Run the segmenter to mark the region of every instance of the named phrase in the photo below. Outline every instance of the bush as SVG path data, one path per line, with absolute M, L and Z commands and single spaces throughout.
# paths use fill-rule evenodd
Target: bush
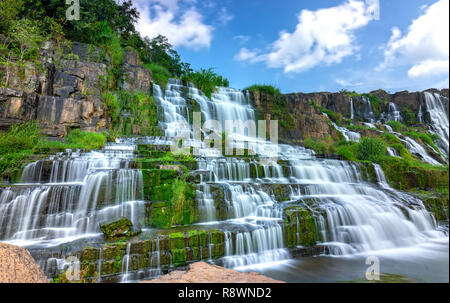
M 209 68 L 210 69 L 201 69 L 195 72 L 192 72 L 183 76 L 182 79 L 185 82 L 191 82 L 199 89 L 209 98 L 211 98 L 212 94 L 216 91 L 216 87 L 221 86 L 227 87 L 229 85 L 229 81 L 221 76 L 215 73 L 213 69 Z
M 361 139 L 357 146 L 356 155 L 359 160 L 376 162 L 380 157 L 385 156 L 387 152 L 386 147 L 384 141 L 378 138 L 366 137 Z
M 357 161 L 356 152 L 358 144 L 355 142 L 342 142 L 344 143 L 339 143 L 336 149 L 336 154 L 343 156 L 346 160 L 353 161 Z
M 253 91 L 257 91 L 271 95 L 281 95 L 280 89 L 276 87 L 271 85 L 265 85 L 255 84 L 253 85 L 248 87 L 243 90 Z
M 171 76 L 171 75 L 168 69 L 163 66 L 159 65 L 155 63 L 148 63 L 143 66 L 147 68 L 152 72 L 152 80 L 162 88 L 165 88 L 167 84 L 168 80 Z
M 106 105 L 106 110 L 111 118 L 114 120 L 118 118 L 120 113 L 120 104 L 117 95 L 112 92 L 108 91 L 109 92 L 104 93 L 102 97 L 103 97 L 103 104 Z

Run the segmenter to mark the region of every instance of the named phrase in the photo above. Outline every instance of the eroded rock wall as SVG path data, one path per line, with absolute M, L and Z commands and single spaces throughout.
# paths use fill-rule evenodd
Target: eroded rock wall
M 85 131 L 103 131 L 109 127 L 109 123 L 102 100 L 102 93 L 108 77 L 109 62 L 100 48 L 80 43 L 73 43 L 69 54 L 57 59 L 52 46 L 48 44 L 42 49 L 40 63 L 36 65 L 30 64 L 21 71 L 12 68 L 8 74 L 8 87 L 0 87 L 0 129 L 7 129 L 13 124 L 37 119 L 44 132 L 47 136 L 62 137 L 66 135 L 69 128 L 79 128 Z M 139 90 L 149 94 L 152 76 L 149 70 L 139 65 L 138 55 L 133 51 L 125 51 L 121 74 L 122 80 L 118 88 L 132 91 Z M 3 77 L 7 77 L 4 70 Z

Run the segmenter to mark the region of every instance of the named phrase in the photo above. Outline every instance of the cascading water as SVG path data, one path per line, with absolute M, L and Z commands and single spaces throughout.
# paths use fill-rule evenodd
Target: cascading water
M 444 236 L 436 228 L 436 221 L 425 209 L 420 200 L 390 188 L 380 167 L 373 167 L 377 177 L 377 184 L 368 183 L 362 165 L 351 162 L 316 158 L 312 151 L 299 146 L 278 145 L 278 161 L 270 163 L 262 152 L 253 158 L 225 157 L 200 144 L 202 156 L 197 156 L 199 174 L 201 179 L 197 187 L 197 197 L 202 225 L 211 225 L 225 232 L 225 256 L 222 261 L 225 266 L 237 268 L 290 259 L 283 231 L 284 209 L 292 205 L 297 205 L 309 210 L 315 219 L 318 243 L 329 247 L 332 254 L 343 254 L 408 246 Z M 101 152 L 71 152 L 59 154 L 52 158 L 28 165 L 24 170 L 21 183 L 2 190 L 0 198 L 0 239 L 25 245 L 36 244 L 53 245 L 73 241 L 76 237 L 99 236 L 98 223 L 119 216 L 129 217 L 136 226 L 140 224 L 144 214 L 141 171 L 133 167 L 134 152 L 138 139 L 126 139 L 109 145 Z M 201 111 L 203 120 L 214 119 L 223 125 L 226 120 L 255 120 L 255 115 L 248 93 L 220 87 L 210 100 L 194 87 L 185 87 L 177 80 L 170 80 L 164 92 L 154 84 L 154 96 L 161 113 L 160 123 L 168 138 L 151 139 L 151 144 L 170 144 L 171 138 L 177 134 L 179 122 L 190 123 L 190 107 L 196 107 Z M 150 267 L 153 274 L 161 274 L 159 237 L 154 248 L 149 253 Z M 131 249 L 128 244 L 125 256 L 121 261 L 123 282 L 130 281 Z M 58 263 L 57 268 L 63 267 L 60 259 L 49 258 L 46 263 Z M 297 217 L 297 244 L 301 236 Z M 209 255 L 212 255 L 213 244 L 208 241 Z M 360 139 L 350 137 L 347 129 L 348 141 Z M 245 137 L 240 140 L 257 140 Z M 196 103 L 189 104 L 188 99 Z
M 359 133 L 355 132 L 353 132 L 344 127 L 340 126 L 339 126 L 331 120 L 329 118 L 327 114 L 325 112 L 324 114 L 330 121 L 336 130 L 340 132 L 342 134 L 346 141 L 350 141 L 359 142 L 359 141 L 361 137 Z
M 385 125 L 386 129 L 391 133 L 393 134 L 404 144 L 406 148 L 411 154 L 416 156 L 426 162 L 433 165 L 441 165 L 441 163 L 430 156 L 423 146 L 413 139 L 407 136 L 403 137 L 403 135 L 394 131 L 393 130 L 391 126 L 387 125 Z M 395 157 L 395 154 L 391 149 L 391 151 L 394 155 Z M 432 147 L 429 148 L 433 149 Z
M 438 146 L 441 152 L 448 158 L 449 154 L 449 125 L 448 112 L 444 106 L 442 101 L 444 97 L 438 94 L 437 93 L 433 94 L 429 92 L 424 92 L 427 109 L 431 120 L 431 131 L 436 134 L 439 138 L 439 142 Z M 448 103 L 448 97 L 447 100 Z
M 32 245 L 37 243 L 51 245 L 72 241 L 77 238 L 90 236 L 99 234 L 99 223 L 122 216 L 128 217 L 135 224 L 139 225 L 143 213 L 142 174 L 140 170 L 129 168 L 129 164 L 133 159 L 134 147 L 124 142 L 124 144 L 110 144 L 101 152 L 93 152 L 85 153 L 68 151 L 57 155 L 47 160 L 38 161 L 30 164 L 23 170 L 22 183 L 16 184 L 2 191 L 0 197 L 0 239 L 21 245 Z
M 218 224 L 226 222 L 227 226 L 235 235 L 235 241 L 228 240 L 226 246 L 227 256 L 223 264 L 230 267 L 240 267 L 248 265 L 287 259 L 289 255 L 285 248 L 280 224 L 284 205 L 273 196 L 273 186 L 280 184 L 288 186 L 290 203 L 299 203 L 314 209 L 318 224 L 318 232 L 323 243 L 332 247 L 338 247 L 337 253 L 347 253 L 412 245 L 425 241 L 431 237 L 440 237 L 432 217 L 425 211 L 422 203 L 411 196 L 398 193 L 392 188 L 388 190 L 385 180 L 376 186 L 364 182 L 358 165 L 336 160 L 317 160 L 312 152 L 303 148 L 284 145 L 279 145 L 279 156 L 285 164 L 269 166 L 260 164 L 262 159 L 247 161 L 231 157 L 198 157 L 199 172 L 204 172 L 198 194 L 205 224 Z M 246 120 L 254 118 L 254 114 L 244 93 L 229 89 L 220 89 L 213 97 L 213 103 L 192 87 L 189 89 L 190 97 L 198 103 L 204 117 L 218 120 L 223 123 L 224 119 L 237 120 Z M 211 191 L 219 187 L 224 191 L 225 211 L 220 211 L 221 217 L 217 217 L 218 211 Z M 349 140 L 359 141 L 359 137 L 334 125 Z M 370 101 L 365 97 L 365 110 L 369 116 L 373 116 Z M 399 120 L 399 114 L 396 108 L 392 108 L 393 119 Z M 245 105 L 245 112 L 240 106 Z

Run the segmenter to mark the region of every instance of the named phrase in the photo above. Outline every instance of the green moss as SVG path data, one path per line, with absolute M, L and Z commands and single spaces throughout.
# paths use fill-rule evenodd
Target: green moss
M 200 246 L 202 247 L 206 247 L 207 245 L 207 234 L 205 230 L 200 230 L 199 233 Z
M 386 123 L 386 124 L 392 127 L 392 129 L 396 132 L 404 132 L 408 130 L 408 129 L 403 123 L 396 121 L 390 121 Z
M 425 133 L 412 130 L 409 131 L 404 134 L 412 138 L 427 144 L 431 146 L 436 152 L 439 152 L 439 150 L 429 135 Z
M 188 243 L 189 247 L 193 248 L 194 247 L 198 247 L 199 245 L 199 234 L 197 230 L 192 230 L 188 231 Z
M 382 168 L 390 185 L 397 189 L 403 190 L 416 188 L 431 189 L 438 191 L 442 189 L 448 188 L 448 166 L 435 166 L 415 160 L 393 157 L 383 157 L 377 160 Z
M 100 228 L 104 235 L 107 239 L 116 239 L 122 237 L 131 237 L 136 235 L 141 232 L 139 231 L 135 231 L 137 232 L 132 231 L 132 223 L 128 218 L 122 217 L 121 219 L 105 222 L 100 224 Z
M 216 244 L 223 243 L 224 241 L 224 233 L 219 231 L 220 230 L 210 230 L 210 243 L 212 244 Z
M 182 233 L 173 233 L 169 235 L 170 250 L 179 249 L 183 249 L 186 247 L 185 242 L 185 235 Z
M 171 249 L 172 259 L 172 263 L 175 267 L 182 266 L 186 265 L 186 260 L 187 256 L 186 249 L 173 249 L 172 251 Z

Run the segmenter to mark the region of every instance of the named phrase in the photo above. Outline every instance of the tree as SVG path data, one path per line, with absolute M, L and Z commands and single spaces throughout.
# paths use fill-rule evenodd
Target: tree
M 10 69 L 13 66 L 23 66 L 27 60 L 35 60 L 39 53 L 40 45 L 44 38 L 39 27 L 36 22 L 26 19 L 22 19 L 13 22 L 10 27 L 8 34 L 1 37 L 0 58 L 0 64 L 6 67 L 6 78 L 5 85 L 7 86 L 9 81 Z
M 9 30 L 12 24 L 22 10 L 24 5 L 23 0 L 1 0 L 0 3 L 0 34 L 6 34 Z
M 44 38 L 39 27 L 36 22 L 26 19 L 20 19 L 22 20 L 15 21 L 11 28 L 11 32 L 10 36 L 13 42 L 13 45 L 15 49 L 15 53 L 18 55 L 19 63 L 27 59 L 34 59 L 38 53 L 40 45 Z

